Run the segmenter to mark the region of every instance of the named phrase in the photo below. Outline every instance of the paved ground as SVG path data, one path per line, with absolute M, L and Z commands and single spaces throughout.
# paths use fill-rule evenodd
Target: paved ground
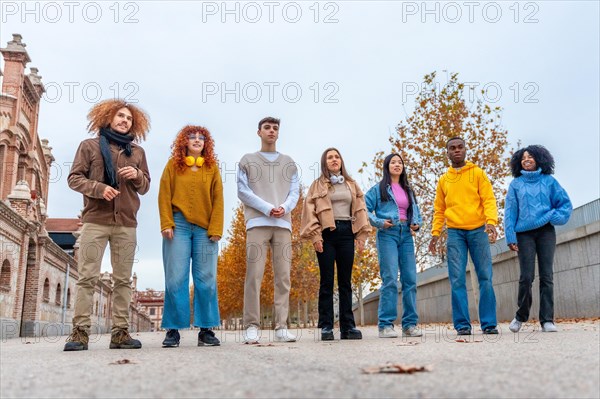
M 97 398 L 114 397 L 156 398 L 169 397 L 240 397 L 244 398 L 329 397 L 413 397 L 426 398 L 449 397 L 600 397 L 600 324 L 597 320 L 577 323 L 559 323 L 559 333 L 542 333 L 532 323 L 520 334 L 509 333 L 507 324 L 501 324 L 501 334 L 497 336 L 482 336 L 479 331 L 465 342 L 456 342 L 454 332 L 446 325 L 426 325 L 426 336 L 421 339 L 378 339 L 376 327 L 363 327 L 364 340 L 360 341 L 342 341 L 322 342 L 315 339 L 317 330 L 299 330 L 300 340 L 294 343 L 271 343 L 266 330 L 260 345 L 241 345 L 239 332 L 220 332 L 222 347 L 196 347 L 196 331 L 183 331 L 180 348 L 161 349 L 162 333 L 142 333 L 135 336 L 143 341 L 142 350 L 108 350 L 109 335 L 95 336 L 89 350 L 80 352 L 62 352 L 64 337 L 36 339 L 13 339 L 0 343 L 0 398 L 24 397 L 41 398 L 93 397 Z M 412 374 L 363 374 L 362 367 L 384 365 L 388 362 L 431 367 L 431 371 Z M 115 364 L 126 358 L 130 363 Z

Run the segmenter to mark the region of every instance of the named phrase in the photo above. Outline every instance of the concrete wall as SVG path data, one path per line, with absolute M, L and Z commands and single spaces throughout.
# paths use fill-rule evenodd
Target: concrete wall
M 600 317 L 600 223 L 598 213 L 600 199 L 589 204 L 577 209 L 568 225 L 557 228 L 557 246 L 554 261 L 554 284 L 555 318 Z M 450 287 L 446 265 L 442 267 L 428 269 L 418 274 L 417 305 L 420 322 L 452 322 Z M 518 283 L 520 274 L 518 259 L 515 253 L 507 249 L 504 239 L 492 246 L 494 287 L 497 301 L 497 313 L 498 321 L 510 321 L 514 316 L 517 304 Z M 365 324 L 377 324 L 378 291 L 367 296 L 364 302 Z M 469 271 L 466 280 L 469 299 L 469 310 L 472 321 L 478 320 L 478 316 Z M 530 315 L 532 319 L 537 319 L 539 311 L 539 280 L 536 266 L 536 275 L 533 287 L 533 304 Z M 396 323 L 400 323 L 402 312 L 401 292 L 399 293 L 398 312 L 399 317 Z M 355 304 L 354 311 L 358 321 L 358 310 Z M 596 220 L 586 224 L 591 218 Z M 590 209 L 595 213 L 590 216 Z

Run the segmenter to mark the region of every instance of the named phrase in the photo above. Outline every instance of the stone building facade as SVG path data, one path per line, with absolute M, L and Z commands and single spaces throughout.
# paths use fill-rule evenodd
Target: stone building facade
M 68 334 L 70 330 L 78 277 L 77 264 L 77 242 L 70 253 L 62 248 L 51 239 L 46 228 L 47 220 L 46 208 L 49 198 L 50 167 L 54 159 L 49 142 L 38 137 L 39 109 L 44 89 L 38 69 L 33 67 L 26 74 L 25 67 L 31 61 L 20 34 L 15 34 L 5 48 L 0 48 L 4 61 L 4 67 L 0 74 L 1 83 L 0 106 L 0 338 L 23 336 L 42 336 Z M 104 332 L 110 328 L 112 281 L 110 274 L 105 273 L 99 281 L 94 298 L 93 316 L 100 331 Z M 137 304 L 131 303 L 132 330 L 147 331 L 153 326 L 145 312 L 139 311 Z
M 148 288 L 146 291 L 136 291 L 136 302 L 143 311 L 150 316 L 152 324 L 152 331 L 160 331 L 162 321 L 164 306 L 164 299 L 165 291 L 156 291 Z

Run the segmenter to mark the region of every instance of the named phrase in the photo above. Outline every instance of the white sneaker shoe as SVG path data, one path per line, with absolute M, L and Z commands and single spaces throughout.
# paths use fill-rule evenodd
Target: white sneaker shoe
M 297 337 L 290 332 L 289 332 L 287 328 L 283 328 L 275 330 L 275 339 L 273 339 L 277 342 L 295 342 Z
M 250 326 L 245 330 L 244 335 L 244 339 L 243 343 L 248 344 L 257 344 L 259 341 L 260 334 L 258 328 L 255 326 Z
M 403 336 L 406 337 L 420 337 L 422 336 L 422 332 L 419 328 L 415 326 L 412 326 L 405 329 L 403 329 Z
M 393 326 L 387 326 L 382 329 L 379 330 L 379 338 L 396 338 L 398 337 L 398 333 L 394 330 Z
M 511 330 L 514 334 L 515 333 L 519 332 L 522 326 L 522 322 L 517 320 L 515 317 L 511 322 L 509 326 L 510 332 Z
M 542 326 L 542 332 L 557 332 L 558 330 L 554 323 L 552 322 L 544 322 Z

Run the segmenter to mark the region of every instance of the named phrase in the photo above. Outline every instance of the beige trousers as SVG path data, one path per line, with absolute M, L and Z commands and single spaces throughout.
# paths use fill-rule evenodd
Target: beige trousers
M 274 291 L 275 329 L 286 328 L 289 308 L 290 272 L 292 251 L 291 244 L 291 233 L 288 229 L 268 226 L 262 226 L 248 229 L 246 242 L 247 263 L 244 294 L 244 304 L 243 323 L 245 327 L 254 326 L 259 327 L 261 323 L 260 314 L 260 290 L 266 261 L 267 251 L 271 248 L 274 277 Z
M 110 245 L 111 260 L 114 285 L 112 295 L 113 300 L 112 307 L 112 329 L 121 328 L 127 329 L 129 325 L 129 307 L 131 299 L 132 289 L 130 281 L 137 244 L 136 233 L 136 228 L 112 225 L 103 225 L 92 223 L 84 223 L 81 233 L 78 264 L 79 279 L 77 283 L 77 292 L 74 310 L 73 325 L 82 327 L 89 332 L 91 325 L 91 316 L 93 308 L 93 296 L 97 282 L 100 276 L 102 259 L 108 242 Z

